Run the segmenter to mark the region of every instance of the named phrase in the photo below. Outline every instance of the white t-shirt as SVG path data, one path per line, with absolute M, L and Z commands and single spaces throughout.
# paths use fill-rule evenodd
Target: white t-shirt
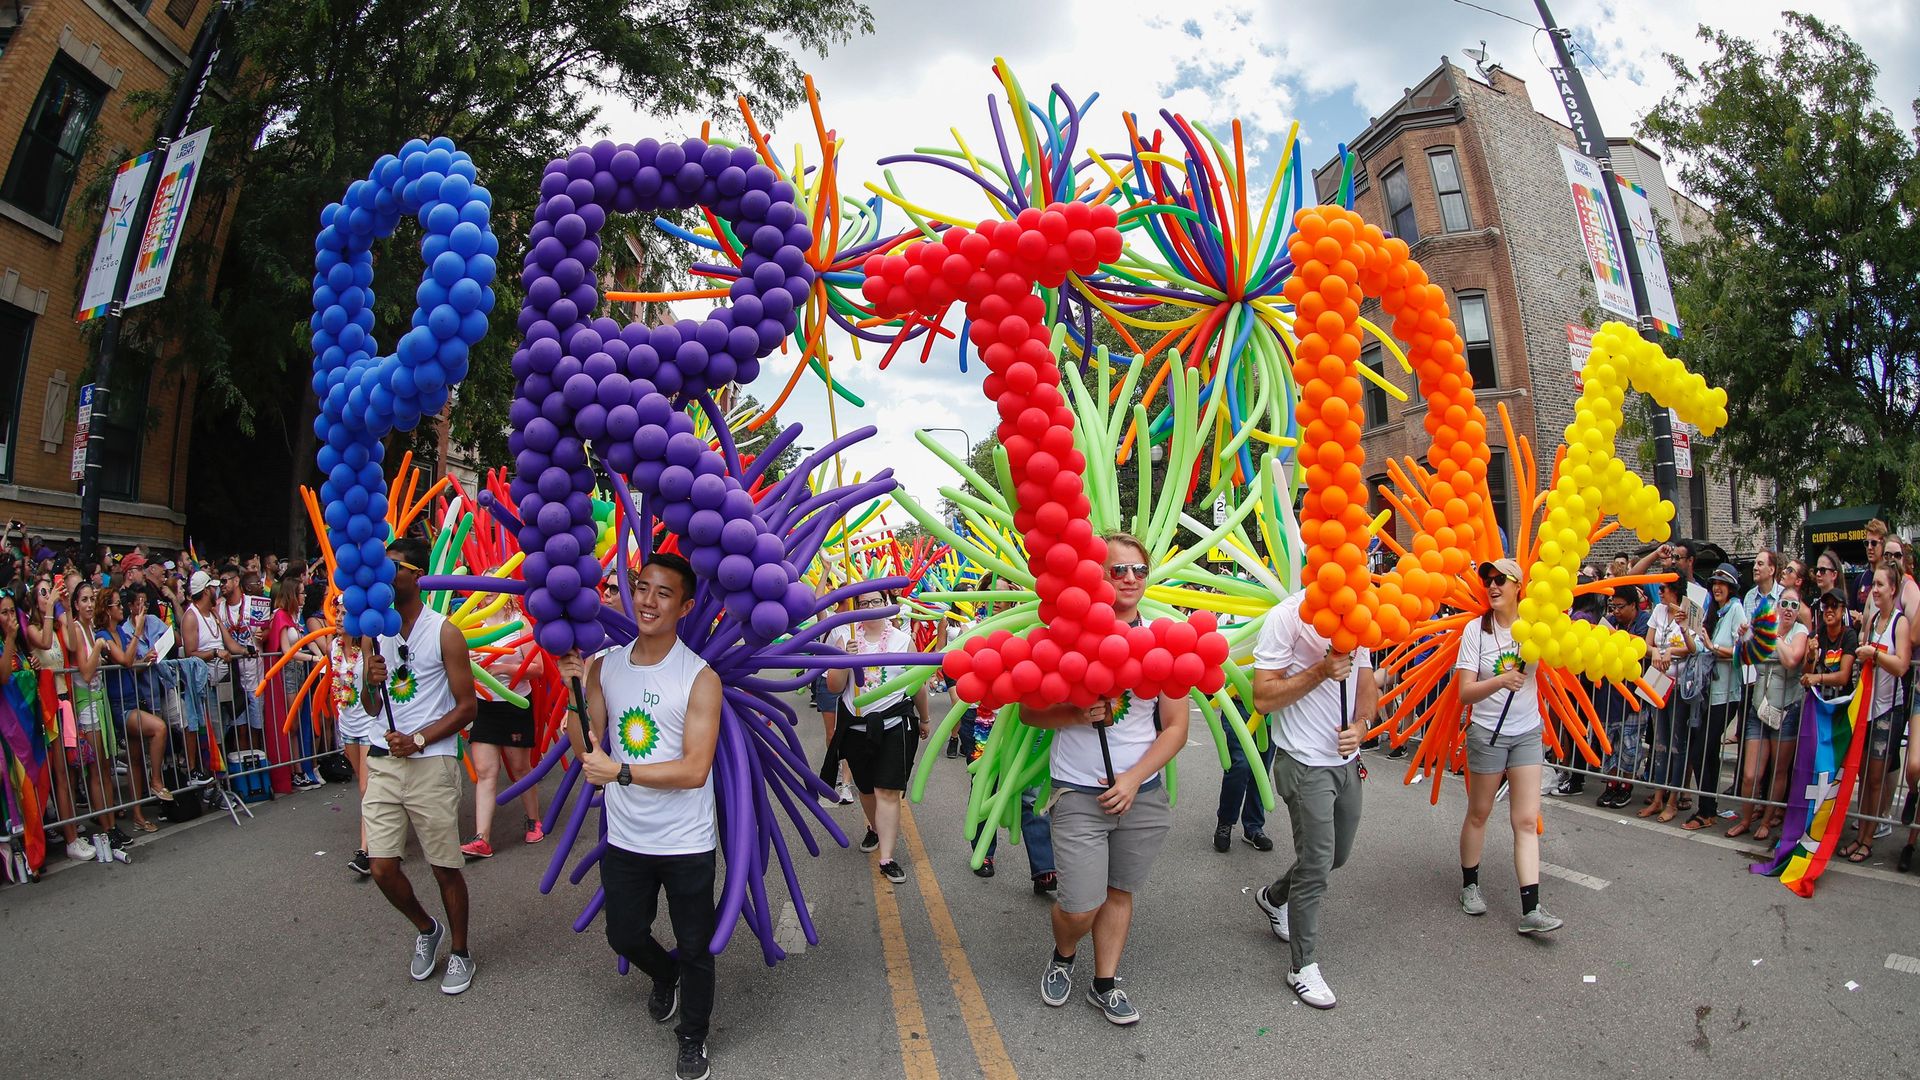
M 1089 724 L 1078 724 L 1055 730 L 1051 748 L 1051 776 L 1056 784 L 1093 790 L 1105 790 L 1110 784 L 1100 746 L 1100 730 Z M 1158 736 L 1157 715 L 1159 698 L 1137 698 L 1128 693 L 1114 703 L 1115 719 L 1105 730 L 1107 746 L 1116 775 L 1131 768 L 1141 760 Z
M 874 635 L 867 631 L 865 624 L 838 627 L 828 634 L 828 644 L 851 655 L 914 652 L 912 638 L 906 631 L 889 622 L 883 634 Z M 905 692 L 896 690 L 863 707 L 855 706 L 855 699 L 873 687 L 908 671 L 906 666 L 872 665 L 859 670 L 858 677 L 850 676 L 841 693 L 841 699 L 850 715 L 857 717 L 879 714 L 895 708 L 905 697 Z M 906 715 L 896 714 L 885 719 L 884 728 L 890 730 L 906 722 Z M 867 731 L 865 721 L 855 721 L 848 725 L 851 730 Z
M 634 664 L 630 645 L 601 653 L 599 680 L 608 716 L 607 752 L 617 763 L 658 764 L 684 759 L 686 709 L 695 680 L 708 664 L 678 639 L 662 661 L 645 667 Z M 712 770 L 699 788 L 667 789 L 614 783 L 604 787 L 608 842 L 624 851 L 645 855 L 682 855 L 709 852 L 717 846 L 717 828 Z
M 1663 603 L 1653 608 L 1649 620 L 1649 631 L 1653 646 L 1674 649 L 1684 646 L 1698 648 L 1698 633 L 1684 627 L 1673 618 L 1668 607 Z
M 381 636 L 375 640 L 387 668 L 386 698 L 396 730 L 409 735 L 427 728 L 453 709 L 456 701 L 447 679 L 440 642 L 440 629 L 447 618 L 424 603 L 408 635 Z M 412 756 L 450 756 L 458 753 L 458 731 L 428 744 Z M 384 713 L 376 719 L 377 730 L 384 730 L 385 718 Z M 406 657 L 400 656 L 403 643 L 406 648 Z
M 1503 735 L 1519 735 L 1541 728 L 1538 681 L 1539 671 L 1537 666 L 1523 689 L 1510 693 L 1499 689 L 1471 706 L 1471 721 L 1490 731 L 1497 730 Z M 1455 669 L 1473 672 L 1480 679 L 1486 679 L 1521 666 L 1521 659 L 1509 628 L 1501 628 L 1495 620 L 1491 633 L 1482 633 L 1482 620 L 1475 619 L 1465 626 Z
M 1300 763 L 1311 766 L 1340 766 L 1352 760 L 1358 754 L 1342 756 L 1338 750 L 1338 735 L 1342 720 L 1342 687 L 1323 681 L 1294 703 L 1277 712 L 1272 736 L 1276 745 Z M 1255 669 L 1280 671 L 1284 675 L 1293 676 L 1318 663 L 1330 651 L 1331 643 L 1300 617 L 1303 594 L 1297 593 L 1283 600 L 1269 615 L 1257 641 L 1254 654 Z M 1351 719 L 1361 677 L 1371 678 L 1370 650 L 1359 647 L 1353 654 L 1353 667 L 1345 685 L 1345 719 Z

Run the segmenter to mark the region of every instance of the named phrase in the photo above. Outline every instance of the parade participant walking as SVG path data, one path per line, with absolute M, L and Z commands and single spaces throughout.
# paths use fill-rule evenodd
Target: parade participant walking
M 361 701 L 368 713 L 385 721 L 388 727 L 367 751 L 362 813 L 373 878 L 385 896 L 417 929 L 410 972 L 414 981 L 425 981 L 436 971 L 438 946 L 450 936 L 450 950 L 441 984 L 443 994 L 460 994 L 470 987 L 476 967 L 468 951 L 468 894 L 458 836 L 461 767 L 457 755 L 457 736 L 474 720 L 476 705 L 468 648 L 459 627 L 423 602 L 418 583 L 430 555 L 425 541 L 405 536 L 387 546 L 395 567 L 394 607 L 401 617 L 401 633 L 382 637 L 364 654 L 365 678 Z M 416 834 L 438 885 L 445 911 L 445 924 L 429 916 L 416 897 L 411 882 L 399 866 L 410 829 Z
M 609 650 L 585 664 L 577 651 L 559 659 L 559 672 L 571 686 L 584 682 L 590 735 L 583 735 L 580 716 L 569 712 L 569 738 L 588 750 L 581 757 L 585 779 L 604 788 L 608 848 L 600 861 L 607 937 L 612 948 L 653 978 L 647 1009 L 652 1020 L 663 1024 L 678 1012 L 676 1074 L 679 1080 L 701 1080 L 710 1072 L 705 1043 L 714 995 L 715 961 L 710 945 L 716 926 L 714 899 L 718 834 L 712 768 L 718 738 L 722 692 L 720 681 L 704 661 L 677 636 L 677 624 L 692 609 L 696 581 L 692 567 L 677 554 L 656 554 L 633 576 L 631 589 L 638 632 L 630 648 Z M 663 888 L 678 954 L 671 956 L 650 931 Z
M 467 737 L 471 761 L 475 776 L 475 832 L 461 848 L 468 859 L 492 858 L 491 830 L 495 809 L 495 795 L 503 763 L 511 780 L 525 775 L 531 767 L 536 732 L 532 705 L 518 706 L 507 700 L 483 699 L 477 702 L 477 718 Z M 540 819 L 538 786 L 529 786 L 521 793 L 525 844 L 538 843 L 545 835 Z M 544 654 L 536 655 L 512 689 L 530 696 L 535 680 L 543 676 Z
M 834 736 L 838 755 L 850 772 L 869 826 L 859 846 L 862 852 L 879 851 L 878 872 L 895 885 L 904 883 L 907 875 L 894 856 L 903 796 L 912 767 L 915 746 L 929 731 L 929 693 L 922 683 L 911 700 L 897 690 L 862 708 L 854 702 L 869 687 L 885 682 L 905 669 L 879 666 L 856 673 L 852 669 L 838 668 L 827 673 L 829 689 L 840 694 L 838 721 Z M 872 615 L 850 628 L 842 627 L 829 634 L 829 643 L 852 655 L 912 652 L 912 638 L 881 612 L 895 602 L 891 592 L 861 596 L 857 608 Z
M 1320 909 L 1331 872 L 1348 861 L 1362 810 L 1362 771 L 1357 759 L 1362 732 L 1374 721 L 1379 694 L 1368 649 L 1340 655 L 1301 615 L 1302 593 L 1282 601 L 1269 615 L 1254 649 L 1254 708 L 1268 715 L 1276 746 L 1274 789 L 1289 808 L 1295 861 L 1284 874 L 1254 896 L 1274 935 L 1291 948 L 1287 984 L 1307 1005 L 1328 1010 L 1337 1004 L 1316 957 Z
M 353 770 L 357 787 L 363 803 L 367 787 L 366 759 L 370 747 L 383 737 L 384 724 L 366 713 L 361 691 L 365 683 L 363 639 L 352 639 L 336 634 L 329 645 L 331 679 L 336 717 L 336 729 L 344 754 Z M 367 852 L 367 833 L 364 811 L 359 826 L 359 847 L 348 861 L 349 870 L 362 879 L 371 877 L 372 868 Z M 340 615 L 341 601 L 337 593 L 331 601 L 336 621 Z
M 1472 709 L 1467 738 L 1469 802 L 1459 841 L 1461 873 L 1460 907 L 1468 915 L 1479 916 L 1489 911 L 1478 880 L 1486 826 L 1501 784 L 1508 785 L 1515 871 L 1520 891 L 1522 916 L 1517 930 L 1523 934 L 1551 932 L 1563 924 L 1540 904 L 1538 828 L 1541 772 L 1544 760 L 1537 668 L 1528 673 L 1511 634 L 1521 589 L 1520 567 L 1514 559 L 1502 559 L 1479 566 L 1489 601 L 1489 611 L 1464 631 L 1455 676 L 1461 703 Z
M 1041 999 L 1050 1006 L 1063 1006 L 1072 994 L 1072 972 L 1081 940 L 1092 934 L 1095 976 L 1085 998 L 1117 1026 L 1137 1023 L 1140 1013 L 1118 984 L 1118 969 L 1132 921 L 1134 900 L 1171 828 L 1172 810 L 1161 772 L 1185 744 L 1189 714 L 1183 699 L 1137 699 L 1130 693 L 1087 709 L 1064 706 L 1022 712 L 1026 724 L 1054 731 L 1049 762 L 1055 797 L 1049 816 L 1059 888 L 1051 912 L 1054 949 L 1041 978 Z M 1149 567 L 1145 546 L 1129 534 L 1106 534 L 1106 573 L 1115 591 L 1114 612 L 1120 624 L 1137 625 Z
M 1258 851 L 1273 851 L 1273 841 L 1264 833 L 1265 810 L 1260 801 L 1257 788 L 1253 781 L 1254 768 L 1237 739 L 1228 737 L 1227 746 L 1230 757 L 1229 767 L 1223 774 L 1213 842 L 1215 852 L 1226 853 L 1231 845 L 1232 831 L 1236 821 L 1241 825 L 1243 840 Z M 1266 748 L 1258 752 L 1259 769 L 1270 773 L 1276 750 L 1270 736 Z

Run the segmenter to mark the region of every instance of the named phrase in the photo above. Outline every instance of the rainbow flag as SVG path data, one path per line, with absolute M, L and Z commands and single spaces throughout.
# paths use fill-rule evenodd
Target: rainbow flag
M 1776 653 L 1779 634 L 1778 613 L 1773 598 L 1769 595 L 1763 595 L 1751 613 L 1750 630 L 1751 636 L 1741 644 L 1739 651 L 1740 663 L 1749 666 L 1754 666 L 1771 661 Z
M 1805 695 L 1793 774 L 1787 794 L 1787 809 L 1773 861 L 1750 865 L 1750 872 L 1778 877 L 1783 885 L 1802 897 L 1812 897 L 1816 882 L 1846 834 L 1846 810 L 1860 772 L 1865 726 L 1871 717 L 1872 677 L 1862 679 L 1851 701 L 1826 702 L 1811 692 Z

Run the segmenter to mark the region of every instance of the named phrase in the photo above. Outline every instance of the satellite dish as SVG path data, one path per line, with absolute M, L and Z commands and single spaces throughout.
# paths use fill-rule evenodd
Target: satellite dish
M 1470 48 L 1463 50 L 1464 54 L 1475 62 L 1477 70 L 1481 77 L 1490 81 L 1490 72 L 1500 66 L 1496 63 L 1489 63 L 1490 54 L 1487 48 L 1487 42 L 1482 38 L 1479 48 Z

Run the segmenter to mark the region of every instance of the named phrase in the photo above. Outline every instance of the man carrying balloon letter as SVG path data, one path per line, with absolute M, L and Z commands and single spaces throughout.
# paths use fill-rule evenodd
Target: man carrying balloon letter
M 468 952 L 468 895 L 458 837 L 461 772 L 457 737 L 475 718 L 477 707 L 467 646 L 460 628 L 422 601 L 418 581 L 430 556 L 426 542 L 407 536 L 390 543 L 387 550 L 395 568 L 392 605 L 401 619 L 398 635 L 382 635 L 365 655 L 365 684 L 360 697 L 367 714 L 384 720 L 386 729 L 368 748 L 362 814 L 373 878 L 384 895 L 417 928 L 410 973 L 416 982 L 432 976 L 441 940 L 451 934 L 450 951 L 441 985 L 444 994 L 461 994 L 471 985 L 475 966 Z M 410 829 L 416 833 L 440 890 L 446 916 L 445 925 L 427 915 L 399 864 Z
M 1290 945 L 1290 967 L 1286 982 L 1306 1004 L 1325 1010 L 1337 1004 L 1316 959 L 1319 915 L 1330 872 L 1347 862 L 1361 817 L 1363 774 L 1357 759 L 1362 732 L 1373 722 L 1379 695 L 1368 650 L 1362 646 L 1349 655 L 1333 653 L 1330 641 L 1300 616 L 1304 593 L 1284 599 L 1270 614 L 1255 648 L 1254 705 L 1261 712 L 1271 714 L 1272 739 L 1280 749 L 1275 759 L 1274 787 L 1289 809 L 1295 860 L 1287 872 L 1254 896 L 1277 938 Z
M 1140 1014 L 1115 982 L 1130 926 L 1134 899 L 1171 827 L 1172 813 L 1161 771 L 1187 742 L 1188 710 L 1183 700 L 1170 697 L 1138 699 L 1129 693 L 1086 709 L 1065 706 L 1023 712 L 1023 720 L 1032 726 L 1055 730 L 1051 746 L 1051 775 L 1056 797 L 1051 809 L 1051 827 L 1059 886 L 1051 917 L 1055 948 L 1040 981 L 1042 998 L 1050 1006 L 1063 1006 L 1071 996 L 1073 967 L 1080 940 L 1092 933 L 1095 976 L 1085 998 L 1117 1026 L 1137 1023 Z M 1140 625 L 1139 607 L 1149 569 L 1144 544 L 1128 534 L 1106 535 L 1106 572 L 1115 592 L 1114 615 L 1122 625 Z
M 584 680 L 591 735 L 583 736 L 579 715 L 568 715 L 571 744 L 588 748 L 581 758 L 585 779 L 604 788 L 608 847 L 600 865 L 609 945 L 654 980 L 647 1011 L 656 1023 L 666 1023 L 678 1010 L 676 1076 L 682 1080 L 702 1080 L 709 1072 L 705 1043 L 714 994 L 715 962 L 711 947 L 716 925 L 714 900 L 718 835 L 712 770 L 720 726 L 722 687 L 717 674 L 678 637 L 678 624 L 694 604 L 696 581 L 692 566 L 681 555 L 657 553 L 635 573 L 631 583 L 637 633 L 631 647 L 606 651 L 586 663 L 577 650 L 558 660 L 559 673 L 573 686 Z M 678 952 L 672 956 L 653 938 L 651 928 L 663 887 Z

